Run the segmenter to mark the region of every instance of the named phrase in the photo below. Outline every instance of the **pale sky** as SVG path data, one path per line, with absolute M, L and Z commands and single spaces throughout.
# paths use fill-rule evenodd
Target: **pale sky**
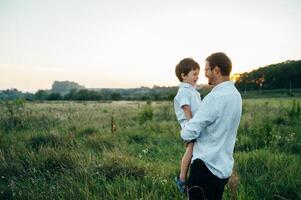
M 186 57 L 192 57 L 201 65 L 201 71 L 199 83 L 207 83 L 203 73 L 204 61 L 210 54 L 219 51 L 225 52 L 233 61 L 233 73 L 249 71 L 263 66 L 288 60 L 301 60 L 301 0 L 255 0 L 251 1 L 237 0 L 226 1 L 210 0 L 80 0 L 0 0 L 0 90 L 14 88 L 23 91 L 35 92 L 39 89 L 50 89 L 53 81 L 57 80 L 61 81 L 65 80 L 74 81 L 88 88 L 128 88 L 144 86 L 152 87 L 153 85 L 166 86 L 174 86 L 179 84 L 174 72 L 175 65 L 182 59 Z

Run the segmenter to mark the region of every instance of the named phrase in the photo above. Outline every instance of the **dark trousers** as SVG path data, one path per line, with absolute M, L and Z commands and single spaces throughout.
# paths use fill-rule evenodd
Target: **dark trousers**
M 230 178 L 222 179 L 221 179 L 216 176 L 210 171 L 202 160 L 198 159 L 197 159 L 191 164 L 190 169 L 190 173 L 188 181 L 188 194 L 189 200 L 221 200 L 223 194 L 224 188 L 227 183 L 229 179 Z

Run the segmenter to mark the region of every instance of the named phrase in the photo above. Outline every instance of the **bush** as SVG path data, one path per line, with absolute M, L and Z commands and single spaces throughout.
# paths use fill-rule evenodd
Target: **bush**
M 146 104 L 148 105 L 145 105 L 143 109 L 139 114 L 139 122 L 140 124 L 144 124 L 145 122 L 150 121 L 153 119 L 154 112 L 153 109 L 150 104 Z

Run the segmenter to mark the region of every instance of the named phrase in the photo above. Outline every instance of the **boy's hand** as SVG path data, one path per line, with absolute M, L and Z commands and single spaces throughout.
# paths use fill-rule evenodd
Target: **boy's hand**
M 186 120 L 189 121 L 192 117 L 192 115 L 191 110 L 189 105 L 186 105 L 182 106 L 182 108 L 185 114 Z

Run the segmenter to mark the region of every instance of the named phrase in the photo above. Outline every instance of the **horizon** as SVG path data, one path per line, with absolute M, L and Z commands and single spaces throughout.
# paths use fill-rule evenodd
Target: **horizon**
M 174 85 L 142 85 L 135 87 L 86 87 L 85 84 L 80 83 L 73 80 L 53 80 L 50 85 L 49 88 L 42 88 L 32 91 L 27 91 L 21 90 L 15 87 L 7 88 L 0 88 L 0 91 L 11 90 L 15 89 L 23 93 L 35 93 L 39 90 L 51 90 L 52 88 L 53 83 L 57 81 L 60 82 L 68 81 L 69 82 L 73 82 L 79 84 L 79 85 L 84 87 L 84 89 L 113 89 L 137 89 L 145 87 L 145 88 L 162 87 L 179 87 L 177 86 L 181 83 L 179 82 Z M 287 60 L 277 63 L 272 63 L 265 66 L 261 66 L 255 69 L 253 69 L 249 71 L 238 73 L 231 73 L 231 75 L 246 73 L 250 73 L 252 71 L 257 70 L 260 68 L 267 67 L 271 65 L 277 64 L 289 61 L 300 61 L 298 60 Z M 197 85 L 199 88 L 199 86 L 203 87 L 204 86 L 211 86 L 206 82 L 200 82 L 198 81 Z M 231 81 L 233 81 L 235 82 L 232 78 Z
M 41 89 L 50 89 L 53 82 L 67 80 L 76 82 L 88 88 L 132 88 L 160 86 L 174 86 L 179 84 L 174 72 L 174 67 L 182 58 L 191 57 L 201 65 L 199 84 L 207 84 L 203 71 L 205 58 L 214 52 L 223 51 L 232 59 L 233 66 L 232 74 L 247 72 L 276 63 L 292 60 L 301 60 L 301 28 L 298 24 L 301 20 L 301 2 L 297 0 L 277 1 L 268 0 L 262 1 L 243 2 L 235 0 L 225 2 L 211 1 L 178 0 L 174 1 L 168 0 L 163 2 L 158 0 L 146 1 L 132 0 L 125 2 L 119 0 L 105 1 L 88 0 L 84 2 L 67 0 L 38 1 L 2 0 L 0 4 L 0 25 L 2 29 L 0 33 L 0 90 L 14 88 L 24 92 L 32 92 Z

